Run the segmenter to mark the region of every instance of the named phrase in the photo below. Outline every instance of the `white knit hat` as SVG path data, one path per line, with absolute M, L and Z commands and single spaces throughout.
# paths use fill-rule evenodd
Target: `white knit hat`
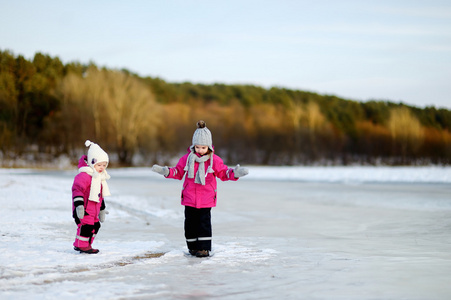
M 88 140 L 87 139 L 84 146 L 89 147 L 88 154 L 87 153 L 88 161 L 88 165 L 92 167 L 97 163 L 102 162 L 106 162 L 108 165 L 109 161 L 109 158 L 107 153 L 97 144 Z
M 206 126 L 206 123 L 202 120 L 201 120 L 197 122 L 197 128 L 193 135 L 191 148 L 194 148 L 195 145 L 208 146 L 208 148 L 212 151 L 213 151 L 212 140 L 212 135 L 210 131 Z

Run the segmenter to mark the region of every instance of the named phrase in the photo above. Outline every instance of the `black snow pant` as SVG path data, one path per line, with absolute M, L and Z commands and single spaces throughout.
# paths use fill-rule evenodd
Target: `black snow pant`
M 211 219 L 211 208 L 196 208 L 188 206 L 185 206 L 185 221 L 184 225 L 185 235 L 187 246 L 189 250 L 207 250 L 211 251 L 212 232 Z

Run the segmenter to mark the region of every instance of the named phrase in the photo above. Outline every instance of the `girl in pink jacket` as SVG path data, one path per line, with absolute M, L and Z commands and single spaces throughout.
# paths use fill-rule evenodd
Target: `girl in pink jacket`
M 211 250 L 212 231 L 211 224 L 211 208 L 216 206 L 217 196 L 217 186 L 216 177 L 225 182 L 228 180 L 235 181 L 239 178 L 248 174 L 248 169 L 238 165 L 233 169 L 226 166 L 220 157 L 214 154 L 214 149 L 212 143 L 212 136 L 204 121 L 200 120 L 197 124 L 197 128 L 193 135 L 192 142 L 187 154 L 180 158 L 176 166 L 171 168 L 154 165 L 151 170 L 169 178 L 182 180 L 185 174 L 186 174 L 182 189 L 181 204 L 185 206 L 185 220 L 184 227 L 187 246 L 191 255 L 199 257 L 208 257 Z
M 84 155 L 80 158 L 78 166 L 80 172 L 75 176 L 72 188 L 73 210 L 73 217 L 77 226 L 77 231 L 75 240 L 73 244 L 75 250 L 83 253 L 96 254 L 100 250 L 92 248 L 92 244 L 101 226 L 99 222 L 103 222 L 108 211 L 105 210 L 106 207 L 104 197 L 111 196 L 106 180 L 110 178 L 106 171 L 109 160 L 107 153 L 96 144 L 88 140 L 85 143 L 86 147 L 90 147 L 88 151 L 88 156 Z

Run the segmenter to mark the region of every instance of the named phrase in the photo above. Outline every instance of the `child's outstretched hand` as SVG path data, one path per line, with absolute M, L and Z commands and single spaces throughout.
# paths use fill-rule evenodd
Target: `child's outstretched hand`
M 166 177 L 167 176 L 169 175 L 169 168 L 167 166 L 163 167 L 158 165 L 153 165 L 151 169 L 153 171 L 162 175 Z
M 239 164 L 237 164 L 237 165 L 234 169 L 233 168 L 235 177 L 242 177 L 248 175 L 249 171 L 248 168 L 242 167 L 241 168 Z
M 99 214 L 99 219 L 102 224 L 105 220 L 106 216 L 106 214 L 108 214 L 110 213 L 106 210 L 101 210 Z

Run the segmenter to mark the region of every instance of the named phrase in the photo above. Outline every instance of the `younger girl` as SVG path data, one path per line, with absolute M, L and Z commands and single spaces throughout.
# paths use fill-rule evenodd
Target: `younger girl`
M 216 176 L 223 181 L 231 180 L 235 182 L 238 178 L 248 174 L 248 169 L 238 165 L 233 169 L 226 166 L 221 158 L 214 153 L 211 133 L 204 121 L 200 120 L 197 124 L 197 128 L 192 139 L 192 144 L 189 148 L 187 154 L 180 158 L 176 166 L 171 168 L 154 165 L 151 170 L 166 177 L 181 180 L 187 171 L 182 189 L 181 204 L 185 206 L 185 222 L 184 227 L 187 246 L 191 255 L 199 257 L 208 257 L 211 250 L 212 231 L 211 222 L 211 208 L 216 206 L 217 196 L 217 187 Z
M 100 250 L 92 248 L 92 244 L 101 226 L 99 222 L 104 222 L 107 212 L 104 197 L 111 196 L 106 180 L 110 178 L 106 171 L 109 160 L 108 154 L 98 145 L 88 140 L 85 143 L 86 147 L 90 147 L 88 151 L 88 155 L 83 155 L 78 162 L 79 172 L 75 177 L 72 188 L 73 210 L 73 217 L 78 227 L 74 244 L 74 250 L 84 253 L 95 254 Z

